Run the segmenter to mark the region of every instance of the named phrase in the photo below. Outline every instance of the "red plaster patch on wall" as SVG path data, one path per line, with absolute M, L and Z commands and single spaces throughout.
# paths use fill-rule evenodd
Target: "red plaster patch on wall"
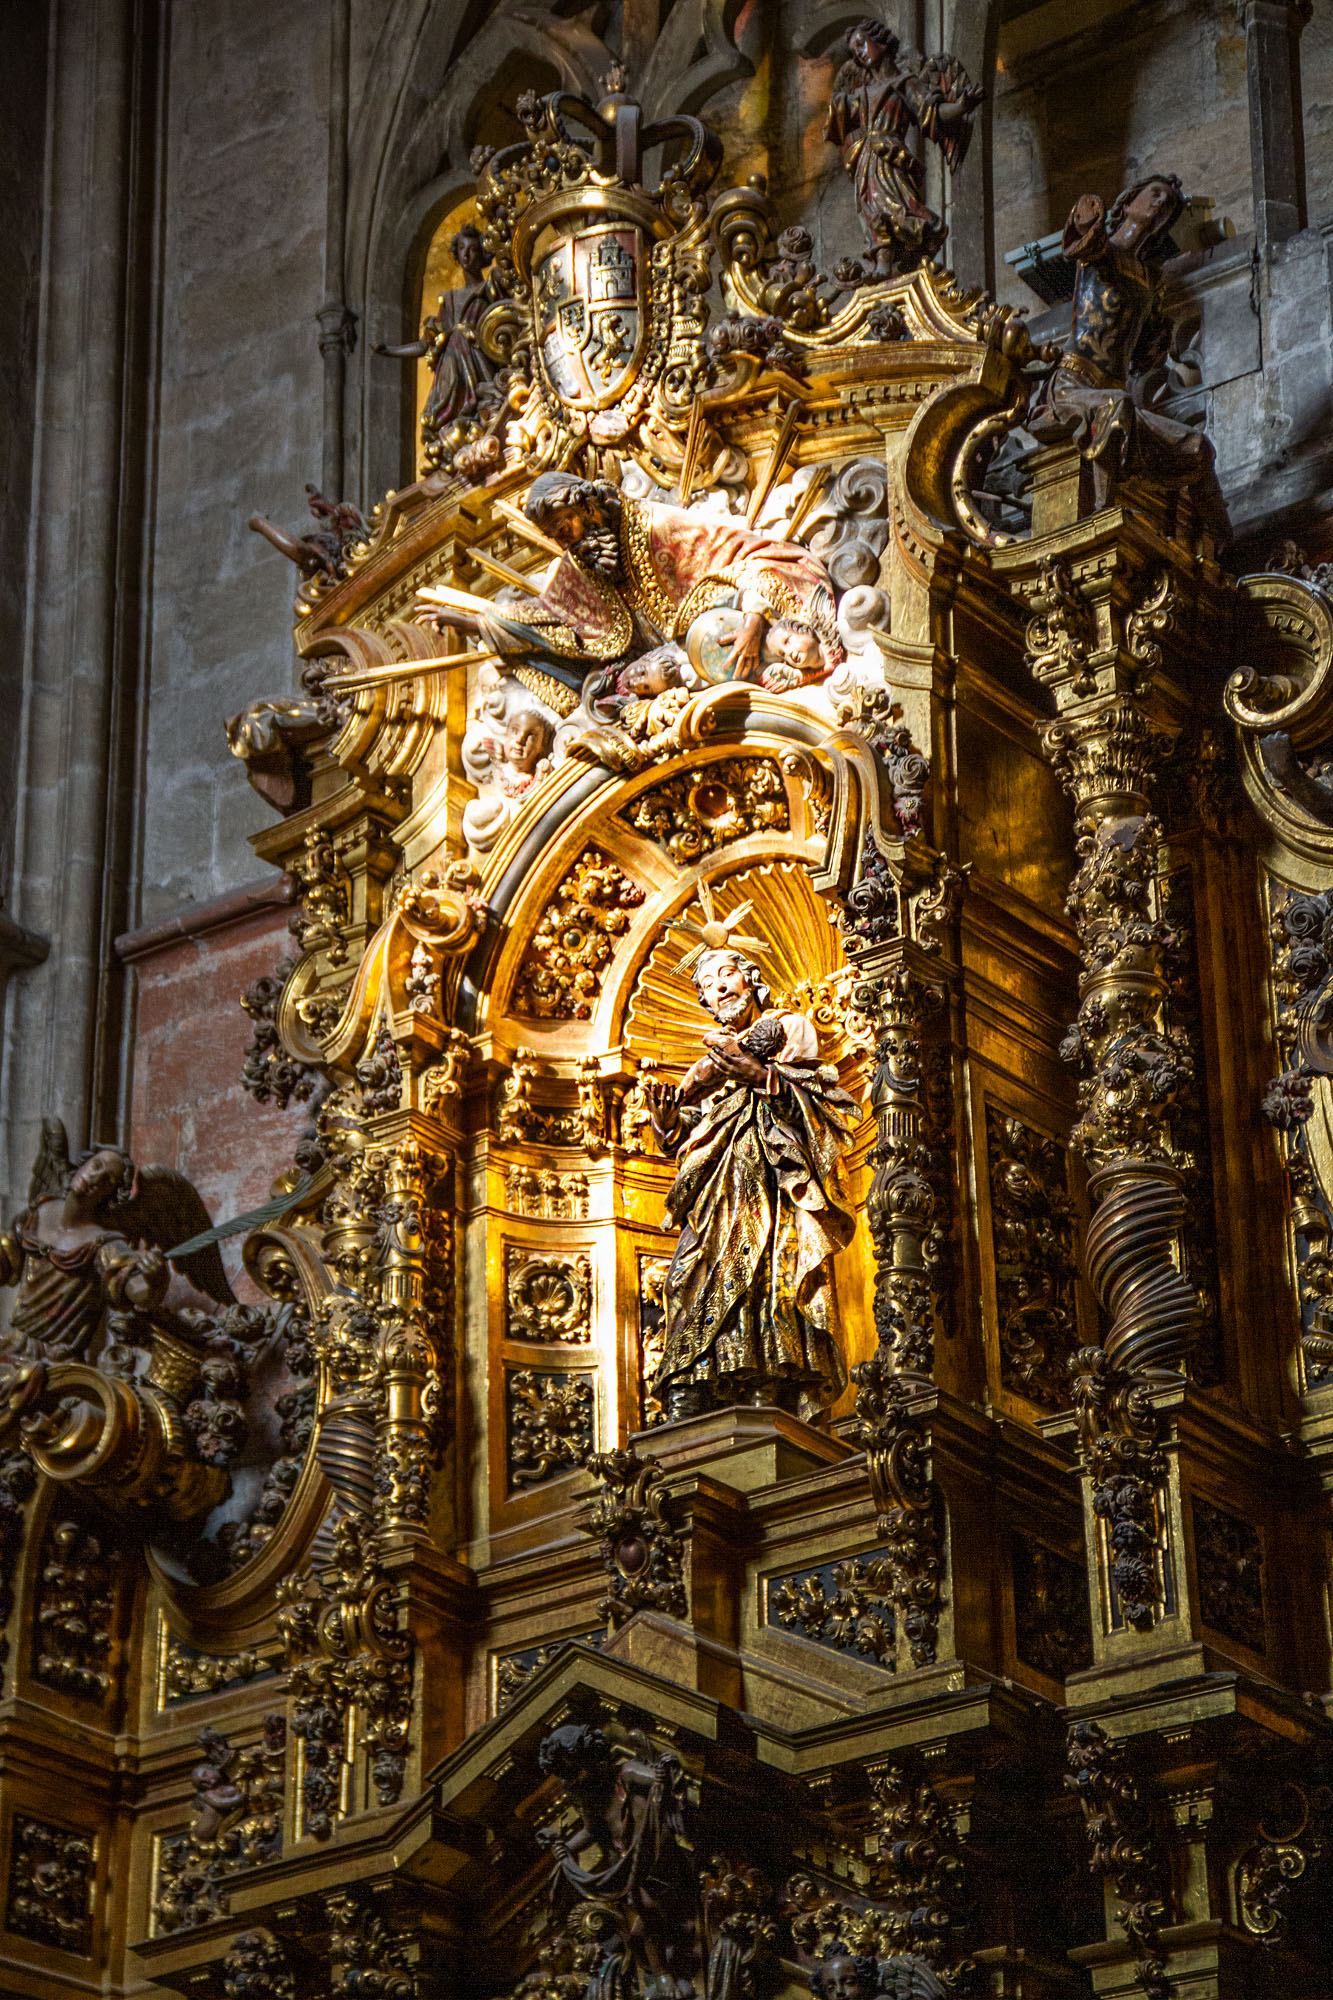
M 234 1216 L 267 1200 L 273 1179 L 291 1162 L 294 1145 L 309 1115 L 306 1105 L 294 1104 L 285 1111 L 257 1103 L 241 1086 L 241 1070 L 254 1025 L 239 1003 L 242 991 L 292 952 L 285 909 L 270 907 L 202 935 L 172 940 L 136 960 L 137 989 L 131 1149 L 140 1165 L 163 1164 L 186 1174 L 199 1189 L 215 1222 Z M 236 1272 L 235 1248 L 223 1245 L 229 1271 Z

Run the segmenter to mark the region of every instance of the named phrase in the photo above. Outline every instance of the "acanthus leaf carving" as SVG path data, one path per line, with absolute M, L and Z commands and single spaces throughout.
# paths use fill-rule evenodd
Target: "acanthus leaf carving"
M 661 1464 L 629 1448 L 587 1457 L 586 1470 L 599 1482 L 600 1490 L 584 1512 L 579 1525 L 598 1542 L 610 1587 L 598 1607 L 612 1633 L 637 1610 L 646 1609 L 683 1619 L 689 1610 L 684 1575 L 684 1548 Z

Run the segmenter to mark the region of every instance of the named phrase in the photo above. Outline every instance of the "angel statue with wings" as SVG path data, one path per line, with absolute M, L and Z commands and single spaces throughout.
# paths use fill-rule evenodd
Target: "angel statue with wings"
M 938 145 L 952 173 L 961 165 L 968 142 L 971 118 L 985 93 L 970 82 L 957 59 L 945 53 L 922 60 L 901 51 L 898 38 L 881 20 L 864 19 L 847 36 L 848 58 L 836 76 L 824 136 L 839 146 L 845 168 L 851 176 L 862 226 L 874 258 L 874 276 L 884 279 L 909 270 L 937 253 L 946 239 L 946 224 L 925 202 L 925 169 L 911 142 L 913 128 Z
M 127 1154 L 115 1147 L 99 1147 L 72 1163 L 65 1128 L 58 1119 L 47 1119 L 26 1205 L 11 1229 L 0 1234 L 0 1283 L 19 1287 L 5 1344 L 10 1357 L 38 1361 L 73 1361 L 96 1364 L 106 1341 L 109 1314 L 114 1311 L 151 1312 L 164 1306 L 174 1313 L 210 1315 L 236 1304 L 215 1241 L 170 1265 L 165 1253 L 212 1226 L 198 1191 L 182 1176 L 166 1168 L 137 1169 Z
M 830 1269 L 834 1253 L 851 1239 L 855 1223 L 841 1168 L 859 1115 L 855 1102 L 838 1084 L 836 1070 L 820 1061 L 817 1031 L 809 1015 L 773 1009 L 763 970 L 750 952 L 766 952 L 765 943 L 736 931 L 752 906 L 746 902 L 719 922 L 705 888 L 700 888 L 705 922 L 677 924 L 696 941 L 680 962 L 717 1025 L 703 1035 L 704 1052 L 677 1087 L 663 1082 L 645 1086 L 653 1128 L 665 1153 L 678 1158 L 677 1177 L 667 1199 L 668 1218 L 682 1230 L 665 1281 L 664 1353 L 652 1386 L 673 1419 L 693 1415 L 722 1402 L 773 1405 L 810 1419 L 838 1398 L 846 1382 L 846 1364 L 832 1332 Z

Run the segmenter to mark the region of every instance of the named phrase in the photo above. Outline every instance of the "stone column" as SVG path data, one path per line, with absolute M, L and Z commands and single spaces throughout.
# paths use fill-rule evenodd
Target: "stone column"
M 1300 32 L 1311 16 L 1311 0 L 1246 0 L 1245 18 L 1251 157 L 1256 240 L 1263 249 L 1304 229 L 1307 223 L 1299 47 Z
M 947 214 L 950 230 L 943 257 L 964 285 L 981 285 L 993 291 L 995 280 L 995 250 L 993 220 L 992 143 L 999 10 L 994 0 L 956 0 L 944 6 L 940 46 L 956 54 L 971 79 L 983 87 L 988 95 L 975 116 L 969 148 L 959 169 L 948 179 Z
M 349 57 L 350 24 L 349 0 L 332 0 L 330 19 L 328 142 L 328 181 L 326 211 L 325 296 L 318 314 L 319 344 L 324 363 L 322 489 L 326 497 L 339 500 L 344 494 L 345 468 L 344 418 L 347 359 L 355 340 L 356 318 L 345 302 L 345 246 L 348 179 Z
M 9 983 L 0 1092 L 7 1122 L 2 1197 L 11 1212 L 23 1197 L 44 1114 L 63 1117 L 74 1147 L 117 1134 L 124 1077 L 121 1001 L 124 979 L 110 942 L 130 921 L 142 636 L 140 620 L 144 518 L 143 408 L 153 376 L 154 208 L 144 189 L 155 175 L 161 110 L 156 8 L 119 0 L 57 0 L 53 7 L 47 122 L 46 230 L 40 279 L 36 439 L 28 502 L 31 524 L 13 868 L 7 912 L 20 931 L 50 938 L 49 956 Z

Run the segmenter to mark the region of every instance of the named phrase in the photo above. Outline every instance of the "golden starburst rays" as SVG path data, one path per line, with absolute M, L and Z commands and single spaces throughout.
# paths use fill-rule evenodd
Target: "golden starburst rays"
M 683 974 L 691 974 L 706 952 L 727 949 L 747 952 L 762 960 L 771 956 L 771 948 L 766 940 L 740 931 L 738 927 L 753 912 L 753 900 L 744 900 L 724 916 L 719 916 L 709 882 L 701 881 L 698 886 L 697 899 L 704 920 L 701 924 L 686 915 L 668 920 L 667 931 L 682 933 L 695 941 L 675 963 L 675 970 Z

